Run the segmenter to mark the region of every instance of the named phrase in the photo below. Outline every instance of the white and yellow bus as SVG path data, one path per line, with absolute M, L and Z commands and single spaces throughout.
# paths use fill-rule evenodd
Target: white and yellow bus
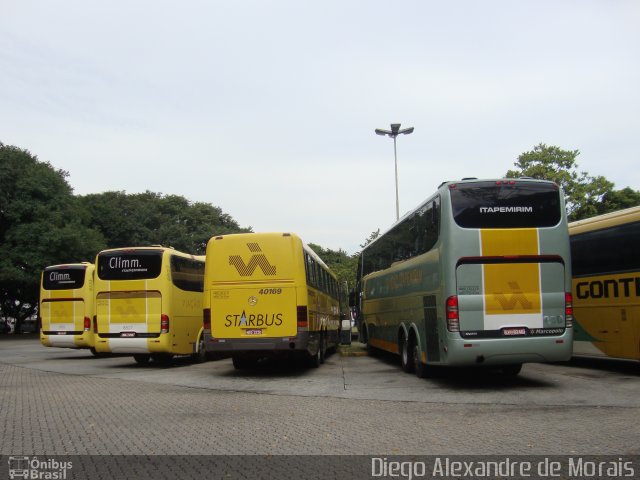
M 122 354 L 132 354 L 137 363 L 146 363 L 151 358 L 158 361 L 167 360 L 176 355 L 192 355 L 195 361 L 204 361 L 206 352 L 203 347 L 202 326 L 202 297 L 204 270 L 204 256 L 195 256 L 183 253 L 167 247 L 154 246 L 104 250 L 97 255 L 95 288 L 96 294 L 96 313 L 95 322 L 96 332 L 95 347 L 98 352 L 108 352 Z
M 204 325 L 207 351 L 231 355 L 235 369 L 252 367 L 262 358 L 283 354 L 307 360 L 314 368 L 324 361 L 327 349 L 334 349 L 339 341 L 340 314 L 338 284 L 335 276 L 319 257 L 297 235 L 290 233 L 250 233 L 218 236 L 209 239 L 206 254 L 206 267 L 203 306 Z
M 572 260 L 574 309 L 575 320 L 574 355 L 596 356 L 640 360 L 640 206 L 574 222 L 569 225 Z
M 83 349 L 90 349 L 95 355 L 94 342 L 94 335 L 91 322 L 94 312 L 94 265 L 85 262 L 83 263 L 63 264 L 46 267 L 41 275 L 39 312 L 40 340 L 44 346 Z

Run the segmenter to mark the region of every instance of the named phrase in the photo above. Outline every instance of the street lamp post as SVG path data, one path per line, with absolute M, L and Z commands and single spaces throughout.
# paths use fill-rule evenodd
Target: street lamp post
M 401 123 L 396 123 L 391 125 L 391 130 L 375 129 L 375 133 L 379 135 L 386 136 L 393 138 L 394 144 L 394 152 L 395 174 L 396 205 L 396 220 L 400 219 L 399 218 L 399 205 L 398 182 L 397 152 L 396 147 L 396 137 L 401 134 L 410 134 L 414 131 L 414 127 L 407 128 L 400 130 Z

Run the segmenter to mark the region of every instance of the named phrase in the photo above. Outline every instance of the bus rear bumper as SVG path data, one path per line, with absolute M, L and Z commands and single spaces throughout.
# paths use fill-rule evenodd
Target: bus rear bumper
M 449 339 L 448 350 L 445 354 L 443 364 L 455 366 L 488 365 L 502 365 L 522 363 L 541 363 L 567 361 L 572 357 L 572 330 L 568 329 L 562 336 L 548 336 L 535 338 L 529 337 L 505 339 L 464 339 L 458 338 L 454 340 Z
M 295 337 L 250 338 L 226 338 L 224 339 L 211 337 L 209 334 L 205 333 L 205 343 L 207 352 L 218 353 L 233 353 L 252 352 L 275 353 L 309 351 L 309 345 L 314 334 L 308 332 L 301 332 Z

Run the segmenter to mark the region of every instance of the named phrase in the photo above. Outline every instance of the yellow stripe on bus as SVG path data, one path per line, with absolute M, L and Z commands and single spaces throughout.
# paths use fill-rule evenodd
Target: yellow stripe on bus
M 541 312 L 541 300 L 540 271 L 538 263 L 500 263 L 483 265 L 483 276 L 485 299 L 485 315 L 524 314 L 533 314 Z M 483 256 L 504 256 L 535 255 L 539 254 L 538 233 L 536 229 L 523 229 L 495 230 L 481 230 L 481 247 Z

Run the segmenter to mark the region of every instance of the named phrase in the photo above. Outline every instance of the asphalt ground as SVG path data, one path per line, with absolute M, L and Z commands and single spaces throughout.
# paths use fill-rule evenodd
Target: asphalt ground
M 491 372 L 456 371 L 439 378 L 424 380 L 402 372 L 395 357 L 383 355 L 379 357 L 364 356 L 358 343 L 330 357 L 318 370 L 272 362 L 251 371 L 236 371 L 228 358 L 194 365 L 185 357 L 168 364 L 139 366 L 129 356 L 96 358 L 86 351 L 45 348 L 34 337 L 0 338 L 0 454 L 8 456 L 25 455 L 105 455 L 109 456 L 244 455 L 260 456 L 341 455 L 385 456 L 404 455 L 640 455 L 640 368 L 637 363 L 580 361 L 557 365 L 526 365 L 518 378 L 506 378 Z

